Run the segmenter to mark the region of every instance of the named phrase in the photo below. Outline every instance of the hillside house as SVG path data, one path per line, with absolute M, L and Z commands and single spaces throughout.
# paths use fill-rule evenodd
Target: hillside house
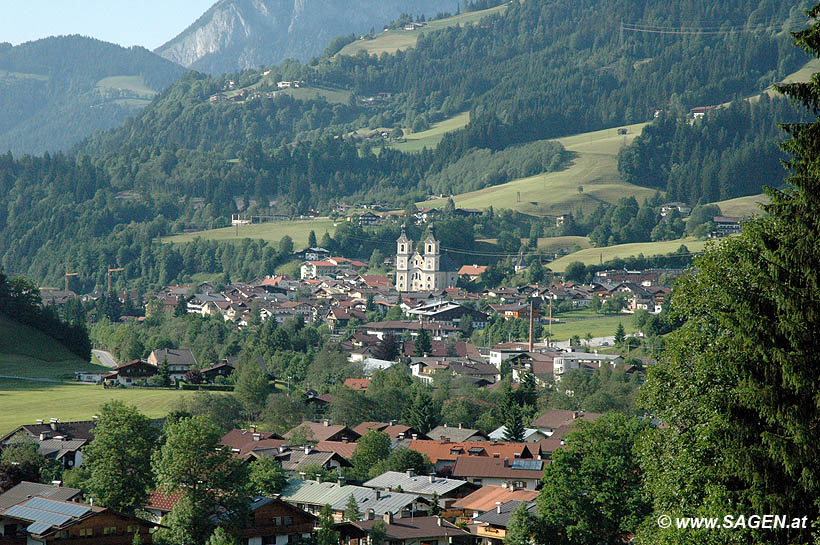
M 110 373 L 103 375 L 103 380 L 115 382 L 123 386 L 132 386 L 158 373 L 158 367 L 142 360 L 136 360 L 120 365 L 112 369 Z
M 190 349 L 160 349 L 152 351 L 147 359 L 148 363 L 158 368 L 166 361 L 171 375 L 171 380 L 183 380 L 187 372 L 197 367 L 198 365 L 197 361 Z

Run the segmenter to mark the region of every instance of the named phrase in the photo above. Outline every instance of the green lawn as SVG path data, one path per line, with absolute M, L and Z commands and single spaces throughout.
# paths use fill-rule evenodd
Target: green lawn
M 618 323 L 622 323 L 626 333 L 633 333 L 638 330 L 632 325 L 632 316 L 628 314 L 612 316 L 598 316 L 582 319 L 578 317 L 567 318 L 567 313 L 559 317 L 567 322 L 552 325 L 552 337 L 554 341 L 561 341 L 570 339 L 572 336 L 577 335 L 583 340 L 588 332 L 593 337 L 602 337 L 614 335 L 617 329 Z M 549 330 L 545 326 L 545 331 Z
M 757 216 L 761 216 L 763 212 L 759 205 L 762 203 L 769 203 L 770 199 L 763 194 L 742 197 L 714 203 L 719 206 L 723 215 L 730 216 L 746 217 Z
M 37 378 L 72 379 L 76 371 L 96 371 L 105 370 L 104 367 L 85 362 L 48 336 L 32 328 L 14 322 L 0 314 L 0 375 L 21 376 Z
M 96 87 L 102 89 L 108 89 L 115 90 L 122 89 L 150 98 L 156 95 L 156 91 L 148 87 L 145 83 L 143 76 L 128 76 L 123 75 L 119 76 L 113 76 L 102 79 L 97 82 Z
M 563 272 L 568 264 L 579 260 L 586 265 L 596 264 L 617 258 L 622 258 L 640 255 L 649 256 L 667 254 L 675 251 L 683 244 L 692 252 L 699 252 L 704 249 L 708 241 L 691 238 L 669 241 L 622 244 L 613 246 L 588 248 L 562 257 L 548 264 L 549 268 L 556 272 Z
M 0 380 L 0 434 L 5 434 L 22 424 L 33 423 L 38 419 L 58 418 L 64 421 L 91 419 L 93 415 L 98 413 L 101 405 L 111 400 L 119 400 L 136 406 L 146 415 L 152 417 L 162 417 L 175 407 L 177 401 L 183 396 L 192 393 L 175 390 L 153 389 L 105 389 L 101 386 L 88 384 L 53 384 L 8 380 Z
M 428 32 L 432 32 L 457 25 L 463 25 L 472 24 L 489 15 L 502 12 L 508 8 L 506 4 L 489 9 L 466 13 L 430 22 L 421 29 L 412 31 L 396 30 L 391 30 L 380 33 L 373 40 L 358 40 L 345 46 L 337 55 L 350 55 L 354 56 L 362 50 L 372 55 L 379 55 L 383 53 L 392 54 L 399 50 L 405 50 L 416 45 L 420 35 Z
M 287 234 L 293 239 L 295 248 L 299 249 L 307 246 L 309 232 L 313 229 L 319 241 L 326 231 L 333 233 L 335 222 L 327 218 L 319 218 L 311 220 L 272 222 L 259 224 L 245 225 L 240 225 L 237 230 L 235 226 L 183 234 L 163 238 L 161 242 L 178 243 L 190 242 L 199 237 L 208 240 L 218 240 L 239 241 L 246 238 L 259 239 L 270 241 L 278 241 Z
M 452 197 L 457 207 L 483 209 L 492 206 L 496 208 L 507 208 L 534 215 L 558 215 L 580 209 L 590 213 L 602 202 L 615 203 L 620 197 L 633 196 L 640 202 L 655 194 L 655 190 L 630 184 L 622 181 L 617 171 L 617 151 L 637 136 L 646 122 L 623 127 L 628 131 L 626 135 L 620 135 L 616 132 L 621 126 L 557 139 L 568 150 L 576 154 L 570 166 L 562 171 L 536 175 Z M 447 199 L 435 199 L 417 204 L 421 206 L 443 207 Z
M 469 123 L 469 112 L 464 112 L 455 116 L 434 124 L 430 129 L 416 133 L 412 133 L 409 129 L 403 129 L 405 135 L 402 141 L 394 143 L 391 146 L 403 152 L 412 152 L 419 151 L 425 148 L 431 149 L 436 147 L 446 133 L 463 128 Z

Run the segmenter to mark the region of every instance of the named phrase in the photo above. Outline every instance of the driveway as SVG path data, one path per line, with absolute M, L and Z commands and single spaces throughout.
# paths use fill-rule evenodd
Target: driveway
M 93 349 L 92 352 L 103 365 L 110 368 L 114 368 L 118 365 L 112 354 L 106 351 Z

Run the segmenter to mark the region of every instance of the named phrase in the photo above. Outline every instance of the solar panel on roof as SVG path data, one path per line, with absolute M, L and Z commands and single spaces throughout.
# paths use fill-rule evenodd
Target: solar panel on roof
M 512 469 L 533 470 L 542 470 L 543 461 L 539 460 L 523 459 L 515 459 L 512 463 Z
M 86 514 L 92 510 L 87 505 L 64 503 L 44 498 L 34 497 L 23 504 L 23 506 L 50 512 L 62 514 L 74 518 L 78 518 Z
M 4 515 L 15 518 L 37 522 L 46 523 L 50 525 L 57 526 L 61 525 L 70 520 L 72 517 L 64 514 L 54 513 L 38 509 L 26 507 L 23 505 L 16 505 L 4 512 Z
M 34 535 L 39 535 L 47 531 L 51 528 L 51 525 L 40 522 L 35 522 L 31 524 L 26 528 L 27 532 Z

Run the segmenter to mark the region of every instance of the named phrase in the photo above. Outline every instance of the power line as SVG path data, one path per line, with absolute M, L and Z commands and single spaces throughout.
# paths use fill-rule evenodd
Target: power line
M 724 35 L 742 33 L 748 33 L 761 32 L 769 30 L 785 30 L 790 31 L 804 28 L 810 23 L 796 24 L 792 25 L 784 29 L 782 25 L 786 22 L 776 23 L 761 23 L 753 25 L 733 26 L 683 26 L 677 27 L 645 24 L 641 23 L 629 23 L 621 22 L 620 27 L 619 37 L 622 42 L 624 31 L 639 33 L 664 34 L 671 35 Z

